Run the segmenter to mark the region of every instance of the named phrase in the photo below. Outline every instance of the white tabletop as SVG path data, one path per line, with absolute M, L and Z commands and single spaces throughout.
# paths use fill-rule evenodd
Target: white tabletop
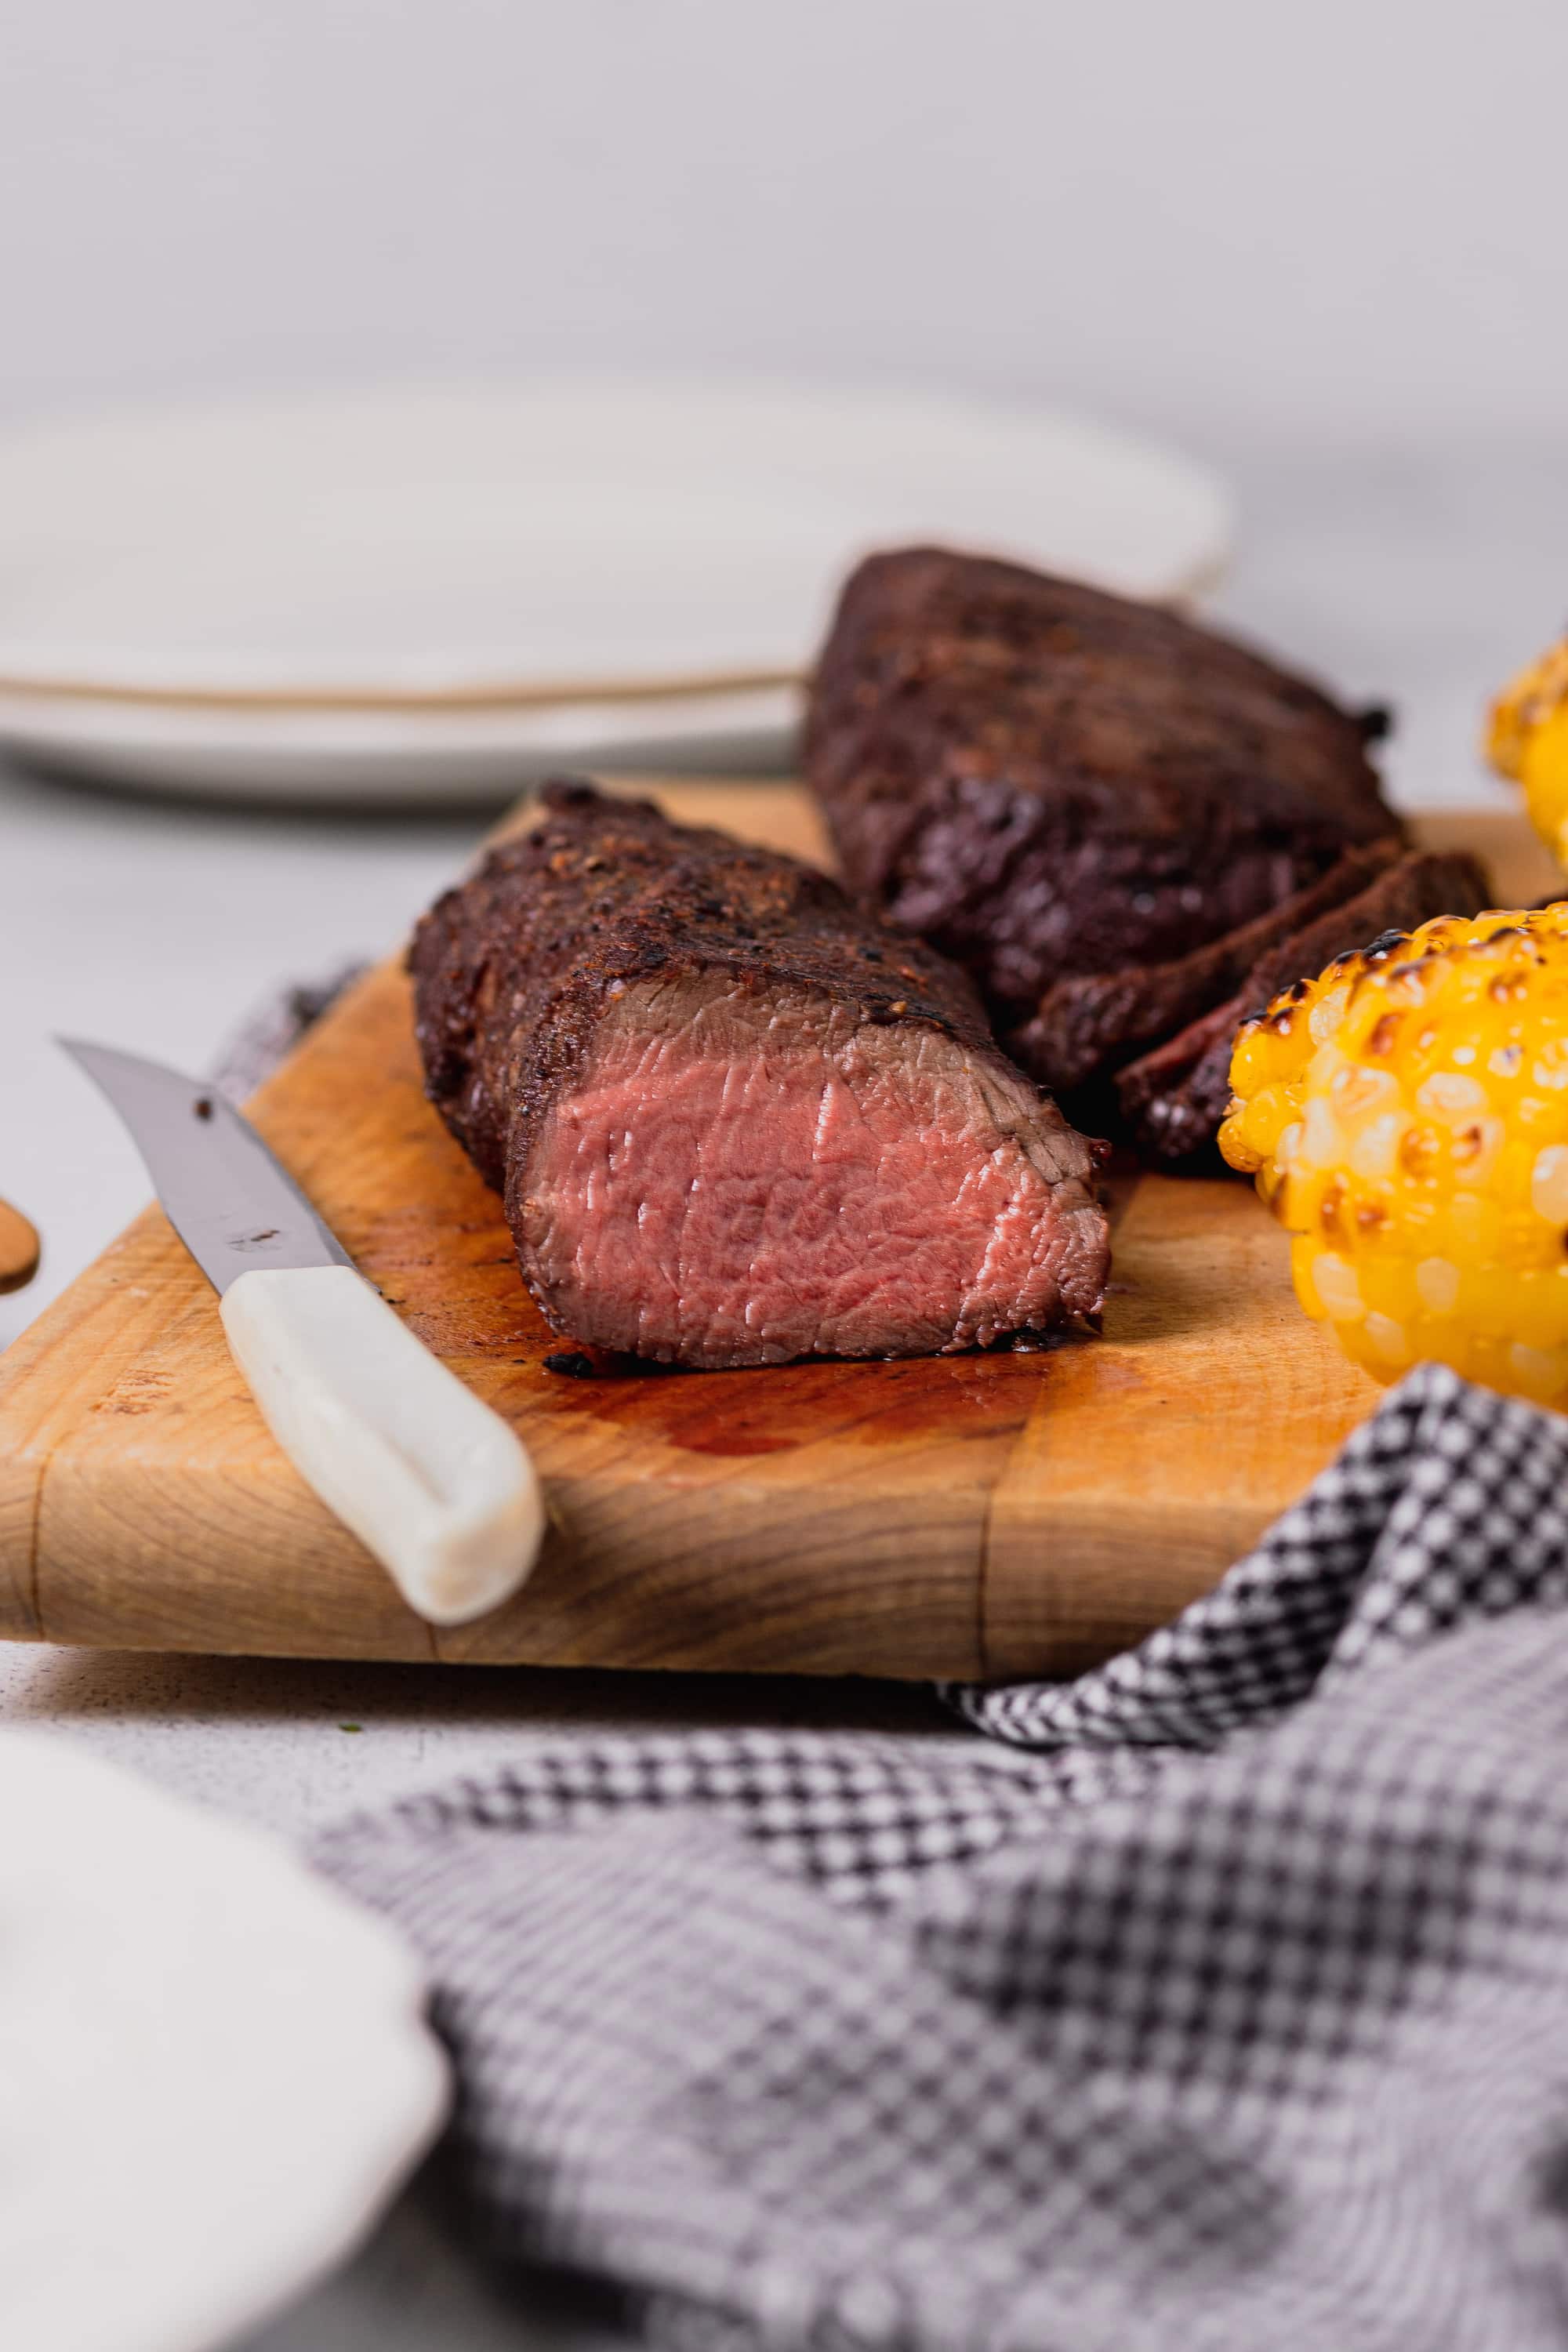
M 228 1031 L 282 978 L 316 976 L 392 941 L 471 848 L 482 821 L 472 814 L 384 819 L 247 812 L 101 793 L 0 769 L 0 1192 L 33 1217 L 45 1234 L 45 1269 L 32 1291 L 0 1301 L 0 1345 L 8 1340 L 141 1204 L 146 1188 L 133 1152 L 106 1109 L 48 1041 L 60 1030 L 132 1045 L 194 1070 L 209 1064 Z M 1484 775 L 1474 749 L 1489 693 L 1568 619 L 1568 434 L 1557 446 L 1256 451 L 1237 464 L 1247 526 L 1238 562 L 1216 605 L 1222 614 L 1359 698 L 1392 701 L 1400 719 L 1388 763 L 1395 794 L 1406 805 L 1504 798 Z M 882 1686 L 477 1670 L 142 1658 L 0 1646 L 0 1717 L 53 1724 L 195 1795 L 299 1833 L 381 1794 L 489 1759 L 519 1739 L 608 1723 L 771 1720 L 939 1723 L 925 1696 Z M 426 2196 L 407 2203 L 363 2262 L 258 2342 L 255 2352 L 388 2352 L 416 2344 L 464 2347 L 603 2340 L 581 2317 L 523 2316 L 452 2251 L 435 2204 Z

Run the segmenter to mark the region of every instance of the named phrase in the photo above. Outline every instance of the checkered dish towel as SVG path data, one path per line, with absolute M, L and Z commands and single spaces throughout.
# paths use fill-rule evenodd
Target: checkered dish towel
M 342 1827 L 321 1849 L 325 1867 L 404 1926 L 425 1954 L 462 2084 L 456 2154 L 500 2250 L 605 2275 L 634 2291 L 653 2340 L 682 2347 L 961 2352 L 1525 2352 L 1568 2344 L 1568 1424 L 1426 1367 L 1408 1379 L 1256 1552 L 1168 1630 L 1079 1683 L 952 1693 L 986 1739 L 732 1732 L 538 1744 L 521 1762 Z

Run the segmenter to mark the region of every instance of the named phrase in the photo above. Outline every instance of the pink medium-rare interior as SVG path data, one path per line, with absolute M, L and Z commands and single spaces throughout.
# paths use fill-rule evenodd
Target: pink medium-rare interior
M 586 1342 L 702 1367 L 775 1362 L 804 1356 L 943 1352 L 1051 1318 L 1066 1259 L 1085 1253 L 1084 1219 L 1058 1212 L 1037 1090 L 1009 1069 L 920 1025 L 878 1026 L 825 998 L 760 996 L 717 975 L 686 976 L 629 987 L 601 1021 L 586 1068 L 557 1099 L 528 1160 L 520 1237 L 525 1260 L 566 1330 Z

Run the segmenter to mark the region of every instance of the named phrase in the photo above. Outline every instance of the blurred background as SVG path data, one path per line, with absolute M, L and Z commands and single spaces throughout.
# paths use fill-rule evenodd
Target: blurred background
M 395 375 L 651 365 L 1032 393 L 1181 438 L 1226 459 L 1243 439 L 1555 430 L 1568 397 L 1561 214 L 1562 100 L 1568 26 L 1552 0 L 1432 7 L 1417 0 L 1325 0 L 1302 12 L 1243 0 L 798 0 L 780 10 L 715 0 L 12 0 L 0 107 L 0 275 L 7 298 L 5 402 L 14 412 L 94 399 Z
M 0 88 L 0 429 L 197 399 L 582 376 L 1005 397 L 1132 433 L 1209 469 L 1235 504 L 1234 541 L 1210 608 L 1348 694 L 1396 705 L 1392 786 L 1405 803 L 1495 797 L 1475 751 L 1486 696 L 1568 613 L 1568 326 L 1560 174 L 1568 15 L 1547 0 L 1434 9 L 1415 0 L 1323 0 L 1309 13 L 1230 1 L 801 0 L 775 10 L 717 0 L 12 0 Z M 242 1013 L 278 984 L 385 948 L 476 838 L 472 809 L 248 805 L 68 780 L 13 760 L 0 768 L 0 982 L 15 1008 L 0 1054 L 0 1188 L 47 1226 L 43 1278 L 0 1307 L 0 1343 L 19 1328 L 142 1194 L 130 1150 L 47 1042 L 72 1027 L 205 1067 Z

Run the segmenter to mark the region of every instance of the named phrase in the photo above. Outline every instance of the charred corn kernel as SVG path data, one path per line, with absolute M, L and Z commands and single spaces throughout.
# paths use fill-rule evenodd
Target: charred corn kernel
M 1291 1235 L 1292 1280 L 1304 1310 L 1332 1327 L 1348 1355 L 1380 1380 L 1393 1380 L 1419 1360 L 1436 1359 L 1483 1382 L 1568 1411 L 1568 901 L 1542 910 L 1439 919 L 1410 935 L 1394 933 L 1288 991 L 1242 1027 L 1232 1056 L 1232 1099 L 1219 1143 L 1230 1164 L 1255 1174 L 1260 1193 Z
M 1487 746 L 1489 760 L 1500 773 L 1522 785 L 1531 822 L 1558 859 L 1568 866 L 1568 639 L 1564 640 L 1519 675 L 1495 701 L 1490 716 Z

